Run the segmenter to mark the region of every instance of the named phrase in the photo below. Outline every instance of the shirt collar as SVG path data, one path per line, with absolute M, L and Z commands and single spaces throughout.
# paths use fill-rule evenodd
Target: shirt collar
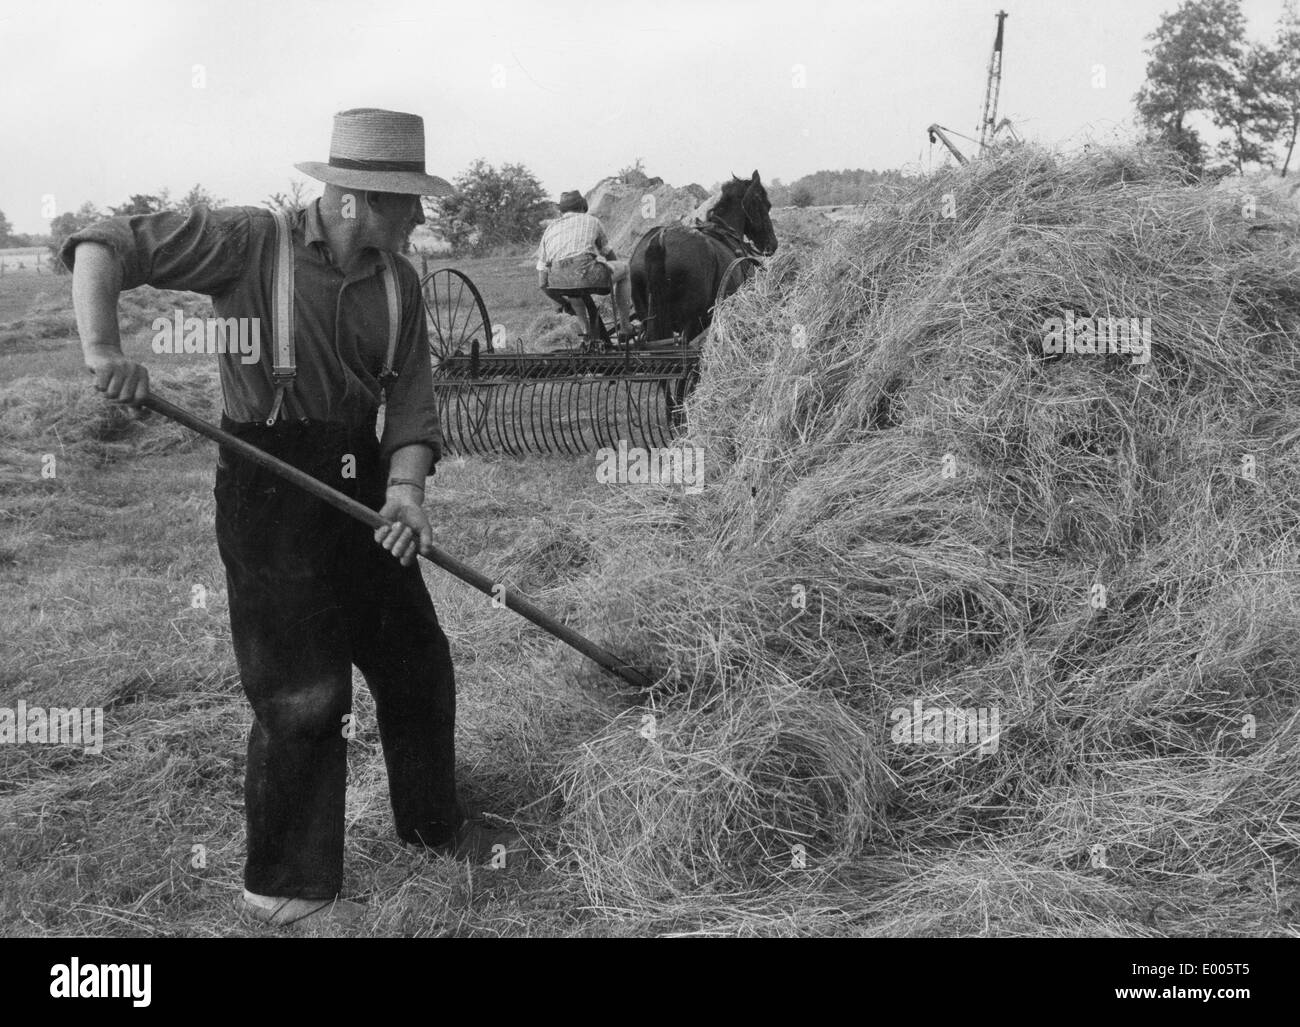
M 314 200 L 304 208 L 304 242 L 308 245 L 323 244 L 328 248 L 328 242 L 319 210 L 319 200 Z
M 334 259 L 330 249 L 319 207 L 320 200 L 316 199 L 306 206 L 303 211 L 303 225 L 304 241 L 309 247 L 317 246 L 319 255 L 333 265 Z M 369 271 L 378 270 L 384 266 L 382 255 L 377 249 L 367 247 L 360 251 L 354 263 L 355 277 L 362 277 Z

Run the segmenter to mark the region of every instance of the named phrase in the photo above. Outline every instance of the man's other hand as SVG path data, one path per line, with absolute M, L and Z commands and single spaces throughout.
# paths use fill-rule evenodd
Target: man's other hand
M 405 566 L 410 566 L 418 555 L 420 547 L 433 544 L 432 528 L 424 511 L 412 496 L 393 496 L 394 488 L 379 513 L 391 524 L 375 530 L 375 540 L 385 548 Z
M 92 346 L 85 349 L 86 366 L 95 378 L 95 389 L 105 394 L 105 398 L 114 402 L 140 404 L 150 393 L 148 373 L 144 366 L 125 357 L 120 349 L 110 346 Z

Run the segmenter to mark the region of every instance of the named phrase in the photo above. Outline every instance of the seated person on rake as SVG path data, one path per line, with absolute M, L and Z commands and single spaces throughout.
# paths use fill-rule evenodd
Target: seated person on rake
M 576 190 L 562 193 L 559 203 L 561 217 L 548 227 L 540 242 L 536 267 L 541 290 L 578 318 L 584 350 L 597 341 L 609 342 L 592 297 L 612 293 L 620 343 L 626 342 L 636 334 L 631 318 L 631 289 L 627 262 L 618 260 L 598 219 L 589 213 L 585 198 Z

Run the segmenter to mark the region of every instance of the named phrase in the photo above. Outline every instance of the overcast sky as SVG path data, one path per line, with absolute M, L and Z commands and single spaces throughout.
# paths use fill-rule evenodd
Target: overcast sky
M 493 0 L 222 0 L 0 0 L 0 207 L 19 232 L 45 232 L 42 199 L 51 194 L 59 213 L 89 200 L 102 207 L 166 185 L 179 195 L 197 182 L 233 203 L 258 203 L 287 185 L 297 161 L 326 159 L 333 111 L 378 105 L 424 116 L 429 170 L 453 179 L 475 158 L 527 164 L 551 193 L 590 186 L 641 156 L 647 171 L 675 185 L 715 183 L 732 172 L 789 180 L 821 168 L 928 168 L 942 159 L 923 131 L 933 120 L 973 136 L 981 106 L 998 6 L 1008 11 L 1001 109 L 1028 138 L 1069 146 L 1127 131 L 1146 62 L 1144 38 L 1177 0 L 695 0 L 520 2 Z M 1244 0 L 1252 36 L 1271 38 L 1282 0 Z

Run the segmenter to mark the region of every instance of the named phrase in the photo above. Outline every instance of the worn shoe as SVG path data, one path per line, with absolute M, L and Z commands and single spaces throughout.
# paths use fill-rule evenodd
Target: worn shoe
M 327 900 L 273 897 L 257 895 L 245 889 L 235 901 L 236 909 L 260 921 L 275 926 L 300 928 L 323 926 L 338 927 L 345 926 L 358 920 L 367 910 L 359 903 L 337 898 Z

